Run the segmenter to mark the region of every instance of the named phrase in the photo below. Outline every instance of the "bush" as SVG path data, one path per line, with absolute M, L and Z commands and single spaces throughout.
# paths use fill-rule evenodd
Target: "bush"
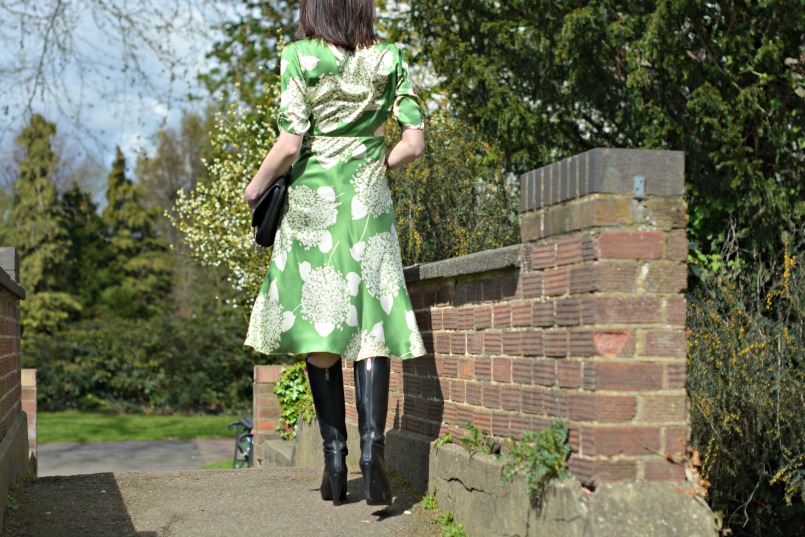
M 296 426 L 300 419 L 309 424 L 316 416 L 312 395 L 305 374 L 305 360 L 301 360 L 289 367 L 283 369 L 282 373 L 274 388 L 274 392 L 277 396 L 281 407 L 281 416 L 276 428 L 282 438 L 288 440 L 293 440 L 296 436 Z
M 484 141 L 479 133 L 460 121 L 452 118 L 446 113 L 438 113 L 429 118 L 425 131 L 425 154 L 410 165 L 390 172 L 388 178 L 395 209 L 396 223 L 404 265 L 434 261 L 519 243 L 519 185 L 517 179 L 504 173 L 500 149 Z M 390 122 L 386 138 L 388 149 L 400 138 L 399 127 Z
M 712 483 L 709 501 L 713 508 L 722 512 L 725 523 L 738 535 L 805 535 L 805 370 L 803 366 L 805 347 L 805 269 L 799 260 L 804 249 L 799 247 L 800 257 L 785 251 L 779 270 L 757 270 L 755 274 L 716 278 L 711 275 L 705 278 L 689 308 L 688 322 L 691 334 L 688 340 L 688 388 L 690 396 L 693 446 L 701 452 L 703 476 Z
M 23 338 L 24 367 L 36 368 L 38 377 L 38 402 L 42 410 L 83 409 L 106 409 L 152 411 L 189 411 L 200 412 L 245 411 L 251 408 L 253 365 L 265 360 L 243 345 L 243 327 L 233 322 L 211 322 L 207 319 L 157 318 L 152 320 L 114 320 L 75 323 L 54 336 L 32 335 Z

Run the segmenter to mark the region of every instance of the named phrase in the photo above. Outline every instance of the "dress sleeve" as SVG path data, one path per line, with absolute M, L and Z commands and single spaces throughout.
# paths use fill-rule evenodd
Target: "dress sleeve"
M 395 96 L 395 100 L 392 109 L 392 114 L 394 118 L 403 127 L 409 127 L 419 129 L 424 128 L 420 106 L 420 98 L 414 93 L 413 86 L 404 54 L 401 50 L 397 49 L 397 56 L 395 63 L 397 82 Z
M 301 67 L 297 50 L 293 44 L 289 44 L 283 50 L 280 63 L 281 83 L 281 89 L 280 112 L 278 116 L 278 127 L 292 134 L 303 135 L 310 129 L 310 112 L 306 97 L 306 86 L 305 77 Z

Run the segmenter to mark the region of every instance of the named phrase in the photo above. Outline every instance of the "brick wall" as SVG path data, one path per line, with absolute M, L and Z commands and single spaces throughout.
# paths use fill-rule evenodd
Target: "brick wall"
M 436 438 L 449 430 L 456 441 L 466 433 L 466 420 L 499 438 L 541 429 L 559 417 L 570 428 L 571 468 L 575 476 L 588 485 L 617 480 L 685 480 L 683 468 L 677 462 L 685 453 L 688 432 L 685 384 L 685 290 L 687 283 L 686 207 L 683 201 L 683 154 L 676 152 L 624 150 L 594 150 L 522 176 L 521 245 L 449 261 L 406 269 L 409 292 L 430 354 L 421 359 L 393 363 L 388 426 Z M 346 364 L 347 402 L 355 400 L 350 364 Z M 348 407 L 348 417 L 356 419 L 355 408 Z
M 254 367 L 253 402 L 253 420 L 255 431 L 255 445 L 262 445 L 267 438 L 276 436 L 275 428 L 279 420 L 281 409 L 277 397 L 273 392 L 275 385 L 281 374 L 282 366 L 278 365 L 259 365 Z
M 15 250 L 11 248 L 1 248 L 0 253 L 0 265 L 3 269 L 0 273 L 0 439 L 6 434 L 21 410 L 21 400 L 22 396 L 21 383 L 20 316 L 19 301 L 24 297 L 24 292 L 18 283 L 17 279 L 19 275 L 19 260 Z
M 521 245 L 405 268 L 407 285 L 429 355 L 415 360 L 393 362 L 388 426 L 435 439 L 449 431 L 457 442 L 466 432 L 467 421 L 499 438 L 519 435 L 525 430 L 540 430 L 558 418 L 570 428 L 571 468 L 575 476 L 589 487 L 607 481 L 684 481 L 683 467 L 677 463 L 686 452 L 688 422 L 685 383 L 685 324 L 687 273 L 686 205 L 683 200 L 684 158 L 681 152 L 597 149 L 521 176 Z M 356 421 L 352 366 L 343 364 L 348 420 Z

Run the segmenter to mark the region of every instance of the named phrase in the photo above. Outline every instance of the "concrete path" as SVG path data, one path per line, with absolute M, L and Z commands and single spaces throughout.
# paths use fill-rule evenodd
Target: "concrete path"
M 139 473 L 111 473 L 30 479 L 21 481 L 15 499 L 20 506 L 18 510 L 7 509 L 3 535 L 7 537 L 35 536 L 106 537 L 160 537 L 164 536 L 211 537 L 234 535 L 299 537 L 380 536 L 402 536 L 419 537 L 440 535 L 441 526 L 431 524 L 433 511 L 424 511 L 419 504 L 421 496 L 397 480 L 393 481 L 394 503 L 389 507 L 367 506 L 364 500 L 360 472 L 355 468 L 350 469 L 348 484 L 348 504 L 336 507 L 319 499 L 321 470 L 317 468 L 271 468 L 259 469 Z
M 96 443 L 57 443 L 39 444 L 38 449 L 38 476 L 42 477 L 59 475 L 63 476 L 106 472 L 195 470 L 204 465 L 232 458 L 234 451 L 234 439 L 224 439 L 102 442 Z

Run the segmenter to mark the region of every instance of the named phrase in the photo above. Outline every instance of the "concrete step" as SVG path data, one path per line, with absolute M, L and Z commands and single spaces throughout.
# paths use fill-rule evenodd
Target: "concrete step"
M 278 437 L 264 440 L 262 447 L 262 456 L 258 455 L 263 467 L 287 467 L 292 466 L 292 460 L 294 448 L 294 443 Z

